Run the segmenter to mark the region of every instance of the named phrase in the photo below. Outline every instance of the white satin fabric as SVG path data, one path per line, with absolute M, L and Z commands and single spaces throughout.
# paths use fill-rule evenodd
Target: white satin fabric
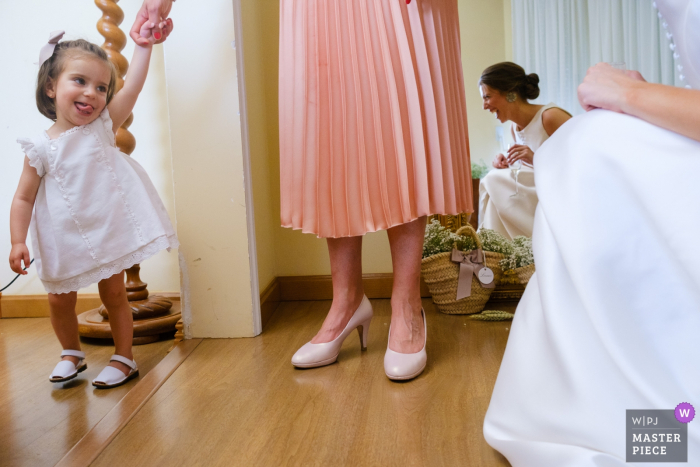
M 39 277 L 48 293 L 68 293 L 107 278 L 148 258 L 161 250 L 176 247 L 178 242 L 166 210 L 146 172 L 135 160 L 122 153 L 116 148 L 111 119 L 106 108 L 97 119 L 88 125 L 74 127 L 51 141 L 45 131 L 35 137 L 18 140 L 33 167 L 42 179 L 37 193 L 31 225 L 32 248 Z
M 514 175 L 510 169 L 493 169 L 480 181 L 479 190 L 479 228 L 493 229 L 512 241 L 514 237 L 521 235 L 532 237 L 535 210 L 538 202 L 533 168 L 523 165 L 518 175 L 518 196 L 514 197 L 516 183 Z
M 682 401 L 700 407 L 700 373 L 697 362 L 700 349 L 700 143 L 635 118 L 599 109 L 568 121 L 539 149 L 536 160 L 536 180 L 539 202 L 535 217 L 533 244 L 537 271 L 529 283 L 515 315 L 512 330 L 484 424 L 487 443 L 505 455 L 514 467 L 625 466 L 625 409 L 672 409 Z M 700 419 L 689 423 L 688 466 L 700 464 Z

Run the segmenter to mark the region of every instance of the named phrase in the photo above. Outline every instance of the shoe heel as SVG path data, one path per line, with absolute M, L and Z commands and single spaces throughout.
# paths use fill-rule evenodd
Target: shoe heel
M 369 329 L 371 321 L 371 317 L 370 319 L 364 322 L 357 327 L 358 334 L 360 339 L 361 349 L 363 351 L 367 349 L 368 337 Z

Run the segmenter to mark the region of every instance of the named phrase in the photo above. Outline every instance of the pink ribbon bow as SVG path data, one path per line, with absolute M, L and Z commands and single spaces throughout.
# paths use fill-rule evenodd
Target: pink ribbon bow
M 472 274 L 479 278 L 478 274 L 480 270 L 484 268 L 484 255 L 482 249 L 475 249 L 470 252 L 464 252 L 455 248 L 452 250 L 451 261 L 460 263 L 460 267 L 456 300 L 468 297 L 471 295 Z M 495 281 L 492 280 L 489 284 L 484 284 L 480 281 L 483 288 L 495 288 Z
M 39 65 L 40 66 L 53 55 L 55 48 L 57 44 L 62 38 L 66 31 L 58 30 L 60 31 L 54 31 L 50 33 L 49 40 L 47 44 L 43 46 L 40 52 Z

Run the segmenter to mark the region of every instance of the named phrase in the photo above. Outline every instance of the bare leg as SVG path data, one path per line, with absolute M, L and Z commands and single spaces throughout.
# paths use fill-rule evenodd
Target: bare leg
M 98 285 L 100 297 L 108 312 L 109 318 L 110 326 L 115 344 L 115 354 L 128 358 L 133 360 L 132 348 L 133 338 L 133 320 L 132 311 L 128 303 L 124 280 L 124 274 L 123 271 L 99 282 Z M 111 361 L 110 365 L 122 371 L 127 376 L 132 369 L 120 362 Z
M 394 278 L 391 302 L 392 309 L 391 332 L 389 346 L 392 350 L 402 353 L 417 353 L 423 348 L 425 332 L 421 312 L 422 307 L 420 293 L 420 270 L 423 244 L 426 222 L 426 216 L 411 222 L 388 229 L 388 233 L 392 256 Z
M 77 292 L 71 292 L 66 294 L 48 294 L 50 309 L 50 319 L 56 335 L 61 345 L 64 350 L 81 350 L 78 329 L 78 323 L 75 309 L 77 298 Z M 63 359 L 68 360 L 77 365 L 79 361 L 78 357 L 68 356 L 64 356 Z
M 315 344 L 329 342 L 339 336 L 362 301 L 364 294 L 362 279 L 362 266 L 361 262 L 362 236 L 334 238 L 327 238 L 327 242 L 330 258 L 333 287 L 333 300 L 331 308 L 320 330 L 311 342 Z

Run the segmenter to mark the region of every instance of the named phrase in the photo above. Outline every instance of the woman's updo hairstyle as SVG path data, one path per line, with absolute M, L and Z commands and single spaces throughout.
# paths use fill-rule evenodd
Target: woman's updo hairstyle
M 540 79 L 536 73 L 526 74 L 524 69 L 520 66 L 512 62 L 501 62 L 488 67 L 483 72 L 479 81 L 479 85 L 483 84 L 504 94 L 511 92 L 515 92 L 524 100 L 531 100 L 535 99 L 539 96 L 540 92 L 538 84 Z
M 106 52 L 102 48 L 83 39 L 78 40 L 58 42 L 52 56 L 41 65 L 37 79 L 36 98 L 37 107 L 40 113 L 53 121 L 57 121 L 55 99 L 49 98 L 46 92 L 51 80 L 55 83 L 65 66 L 66 59 L 86 57 L 96 59 L 105 63 L 110 68 L 110 80 L 107 91 L 106 99 L 107 105 L 111 101 L 116 89 L 118 75 L 116 69 L 109 59 Z

